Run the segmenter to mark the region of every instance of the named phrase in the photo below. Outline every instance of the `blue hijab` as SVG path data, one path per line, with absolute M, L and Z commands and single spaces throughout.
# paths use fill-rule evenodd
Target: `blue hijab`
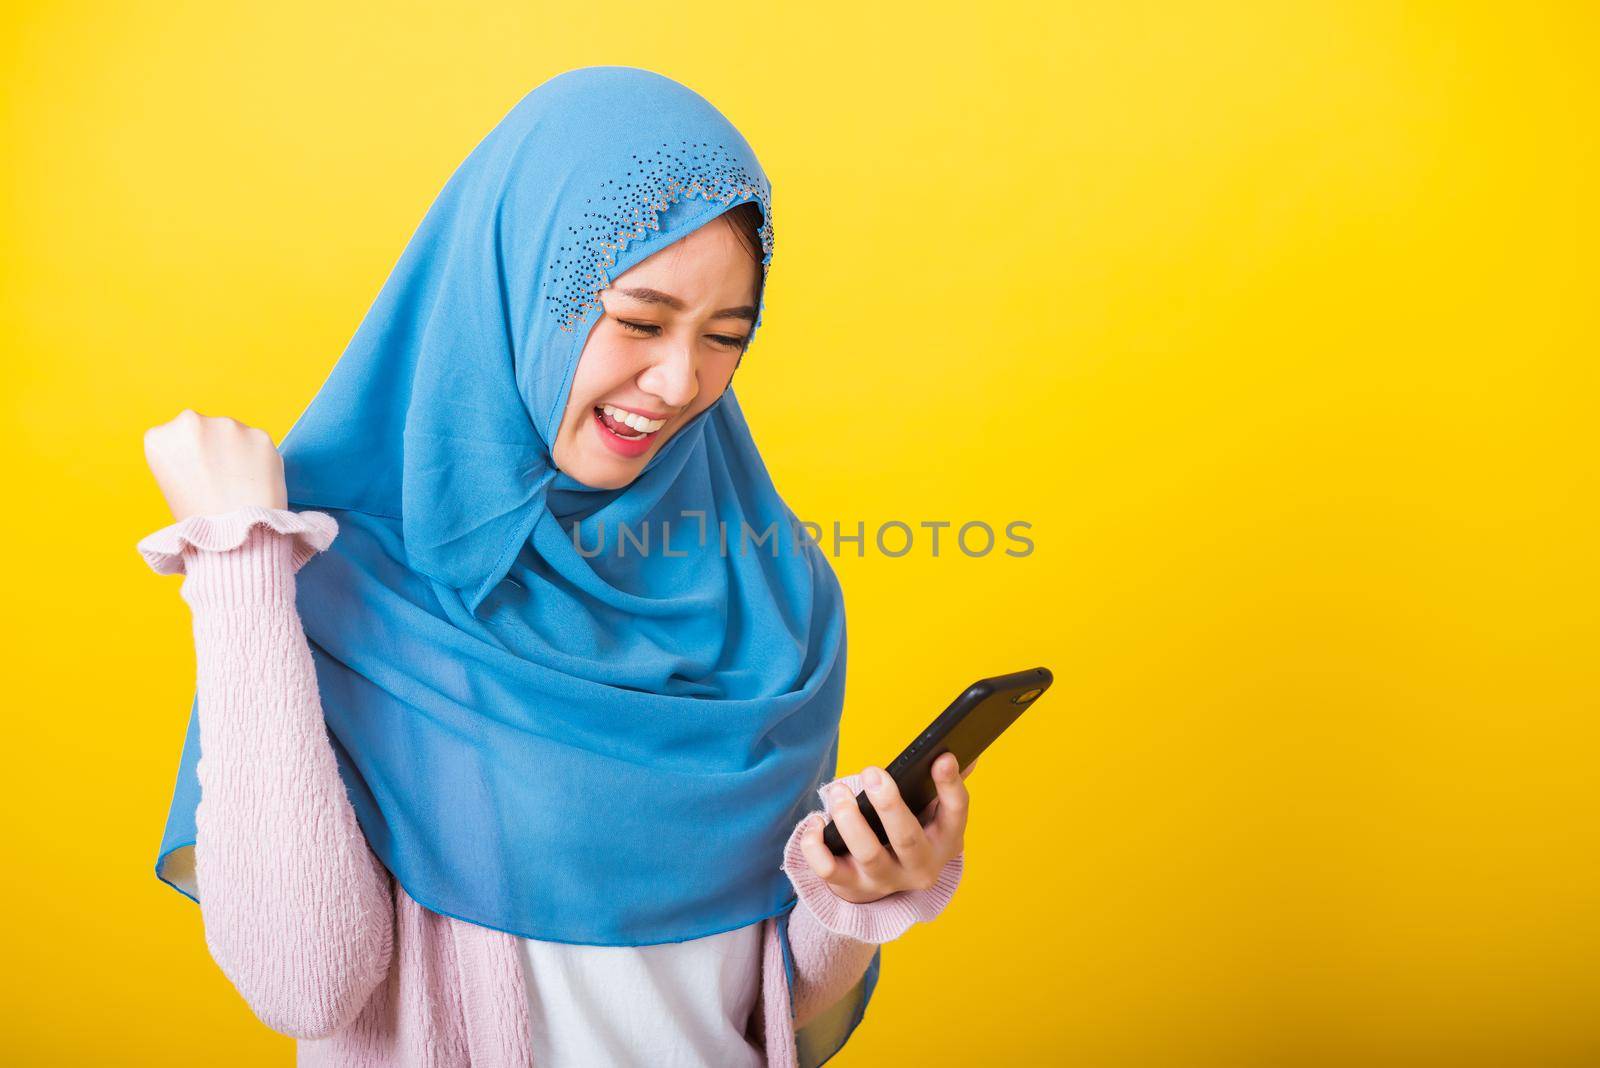
M 698 938 L 777 916 L 784 937 L 795 896 L 779 865 L 789 831 L 817 803 L 816 788 L 835 776 L 846 661 L 844 602 L 834 571 L 774 488 L 731 388 L 668 439 L 626 488 L 593 489 L 556 470 L 550 454 L 586 338 L 603 311 L 597 296 L 618 274 L 746 200 L 762 208 L 763 280 L 772 256 L 770 184 L 747 141 L 707 100 L 674 80 L 637 68 L 606 66 L 570 70 L 533 89 L 469 154 L 434 201 L 341 358 L 282 444 L 290 508 L 325 510 L 339 521 L 339 537 L 297 573 L 297 603 L 315 663 L 326 723 L 348 793 L 371 848 L 412 898 L 432 911 L 528 938 L 597 945 L 644 945 Z M 199 749 L 197 693 L 157 868 L 194 840 Z M 821 1057 L 856 1024 L 877 979 L 877 956 L 827 1038 L 810 1042 Z M 656 535 L 648 554 L 621 533 Z M 670 554 L 659 542 L 663 522 L 671 526 Z

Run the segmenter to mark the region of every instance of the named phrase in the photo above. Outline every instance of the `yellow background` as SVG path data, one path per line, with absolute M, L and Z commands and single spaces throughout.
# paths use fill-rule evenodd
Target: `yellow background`
M 887 759 L 973 676 L 1046 663 L 1059 683 L 974 775 L 968 877 L 947 914 L 887 948 L 878 999 L 837 1065 L 1530 1067 L 1600 1064 L 1600 837 L 1596 715 L 1595 26 L 1587 5 L 1371 2 L 878 5 L 40 4 L 4 16 L 3 331 L 10 673 L 4 1060 L 21 1064 L 288 1065 L 293 1043 L 259 1025 L 206 953 L 198 910 L 151 875 L 194 682 L 188 608 L 134 553 L 135 540 L 171 520 L 142 460 L 141 432 L 187 406 L 265 427 L 280 440 L 338 356 L 432 197 L 477 140 L 529 89 L 563 69 L 603 62 L 651 67 L 702 91 L 747 135 L 774 181 L 777 245 L 765 325 L 736 382 L 765 456 L 793 508 L 810 520 L 1032 522 L 1033 555 L 841 558 L 852 635 L 842 772 Z

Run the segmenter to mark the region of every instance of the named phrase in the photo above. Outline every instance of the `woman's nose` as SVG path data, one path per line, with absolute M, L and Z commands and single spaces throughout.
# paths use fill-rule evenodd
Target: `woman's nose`
M 698 393 L 698 370 L 695 355 L 690 347 L 670 344 L 662 346 L 657 359 L 641 374 L 639 381 L 640 387 L 658 398 L 666 405 L 676 408 L 686 407 Z

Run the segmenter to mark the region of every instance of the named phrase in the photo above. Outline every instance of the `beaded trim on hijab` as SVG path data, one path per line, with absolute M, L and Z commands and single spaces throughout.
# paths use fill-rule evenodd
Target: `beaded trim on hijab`
M 607 180 L 597 194 L 602 209 L 583 213 L 592 221 L 567 229 L 575 244 L 559 246 L 562 254 L 549 264 L 553 271 L 545 298 L 556 302 L 561 312 L 560 329 L 570 333 L 589 308 L 599 304 L 598 294 L 611 283 L 607 272 L 631 239 L 643 237 L 646 229 L 659 230 L 659 215 L 678 200 L 696 197 L 728 203 L 756 195 L 764 215 L 760 231 L 763 249 L 762 269 L 764 274 L 774 251 L 770 197 L 753 175 L 729 159 L 724 146 L 680 141 L 686 148 L 680 152 L 663 152 L 666 142 L 647 158 L 632 156 L 639 169 L 627 171 L 625 178 L 638 177 L 638 181 Z

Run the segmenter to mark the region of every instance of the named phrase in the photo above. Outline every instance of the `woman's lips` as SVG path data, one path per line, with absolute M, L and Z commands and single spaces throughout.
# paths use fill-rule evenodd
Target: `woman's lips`
M 646 434 L 636 439 L 622 437 L 608 426 L 599 407 L 592 410 L 592 423 L 605 446 L 615 453 L 626 458 L 636 458 L 649 451 L 661 430 Z

